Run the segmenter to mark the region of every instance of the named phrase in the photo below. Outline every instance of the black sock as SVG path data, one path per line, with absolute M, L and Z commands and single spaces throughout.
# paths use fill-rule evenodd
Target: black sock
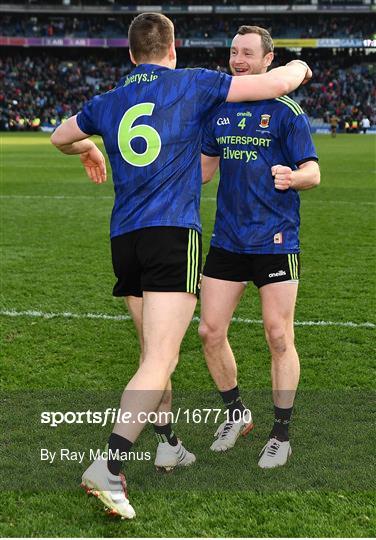
M 293 407 L 289 408 L 281 408 L 274 406 L 274 412 L 275 416 L 274 423 L 272 430 L 269 437 L 272 438 L 277 438 L 280 442 L 289 441 L 289 433 L 288 433 Z
M 107 463 L 108 470 L 115 475 L 119 475 L 122 466 L 123 460 L 120 459 L 121 454 L 129 452 L 130 448 L 132 447 L 133 443 L 127 439 L 117 434 L 112 433 L 109 438 L 108 445 L 109 455 Z M 119 454 L 119 460 L 115 456 L 115 454 Z
M 175 446 L 178 444 L 178 440 L 175 434 L 172 429 L 171 423 L 169 423 L 163 426 L 153 425 L 156 437 L 158 442 L 161 443 L 168 442 L 170 445 Z
M 224 403 L 229 411 L 229 420 L 238 421 L 240 420 L 243 414 L 245 407 L 241 399 L 239 394 L 239 390 L 238 385 L 232 389 L 224 392 L 219 392 L 222 398 Z

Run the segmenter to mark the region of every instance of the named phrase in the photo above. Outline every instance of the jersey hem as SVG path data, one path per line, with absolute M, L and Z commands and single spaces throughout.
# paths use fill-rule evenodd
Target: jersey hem
M 202 234 L 202 228 L 196 224 L 192 223 L 186 224 L 174 222 L 164 221 L 163 222 L 159 221 L 157 222 L 153 221 L 149 222 L 143 224 L 139 226 L 125 227 L 118 229 L 110 233 L 110 238 L 112 239 L 118 236 L 138 230 L 147 228 L 152 227 L 160 227 L 164 226 L 169 227 L 176 227 L 181 228 L 192 229 L 196 230 L 200 234 Z
M 249 255 L 267 255 L 290 254 L 296 254 L 300 253 L 300 248 L 293 248 L 275 249 L 268 247 L 262 248 L 240 249 L 236 249 L 227 245 L 212 242 L 209 244 L 213 247 L 225 250 L 233 253 Z
M 219 157 L 220 155 L 219 153 L 215 154 L 214 153 L 210 153 L 202 149 L 201 148 L 201 153 L 208 157 Z

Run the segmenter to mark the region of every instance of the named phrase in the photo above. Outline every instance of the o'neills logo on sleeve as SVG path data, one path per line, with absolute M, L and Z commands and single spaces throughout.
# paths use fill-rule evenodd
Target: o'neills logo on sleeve
M 282 244 L 283 242 L 283 237 L 282 232 L 281 232 L 274 234 L 274 244 Z
M 260 121 L 259 125 L 261 128 L 265 128 L 265 129 L 269 127 L 269 126 L 271 115 L 267 114 L 262 114 L 260 118 Z

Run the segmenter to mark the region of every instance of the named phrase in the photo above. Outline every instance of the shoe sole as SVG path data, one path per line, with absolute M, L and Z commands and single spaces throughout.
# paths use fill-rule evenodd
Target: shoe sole
M 194 460 L 186 464 L 182 465 L 178 463 L 178 464 L 171 466 L 155 465 L 156 470 L 159 472 L 166 473 L 170 473 L 175 469 L 181 467 L 188 467 L 193 465 L 196 461 L 196 459 L 194 459 Z
M 90 483 L 86 483 L 83 481 L 80 485 L 81 489 L 82 487 L 88 496 L 92 495 L 102 502 L 104 505 L 104 509 L 107 515 L 120 517 L 123 520 L 127 519 L 130 520 L 136 516 L 125 516 L 118 511 L 117 509 L 112 506 L 112 504 L 107 497 L 103 495 L 103 492 L 97 489 L 94 485 Z
M 177 467 L 175 466 L 170 466 L 172 467 L 166 466 L 159 466 L 155 465 L 155 468 L 157 472 L 162 473 L 170 473 Z

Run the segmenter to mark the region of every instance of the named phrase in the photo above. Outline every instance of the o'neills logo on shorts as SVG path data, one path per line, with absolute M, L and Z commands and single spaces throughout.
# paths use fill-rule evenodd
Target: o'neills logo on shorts
M 270 273 L 268 276 L 269 278 L 276 277 L 285 276 L 286 274 L 286 272 L 285 271 L 281 269 L 281 270 L 277 271 L 279 272 L 274 273 Z

